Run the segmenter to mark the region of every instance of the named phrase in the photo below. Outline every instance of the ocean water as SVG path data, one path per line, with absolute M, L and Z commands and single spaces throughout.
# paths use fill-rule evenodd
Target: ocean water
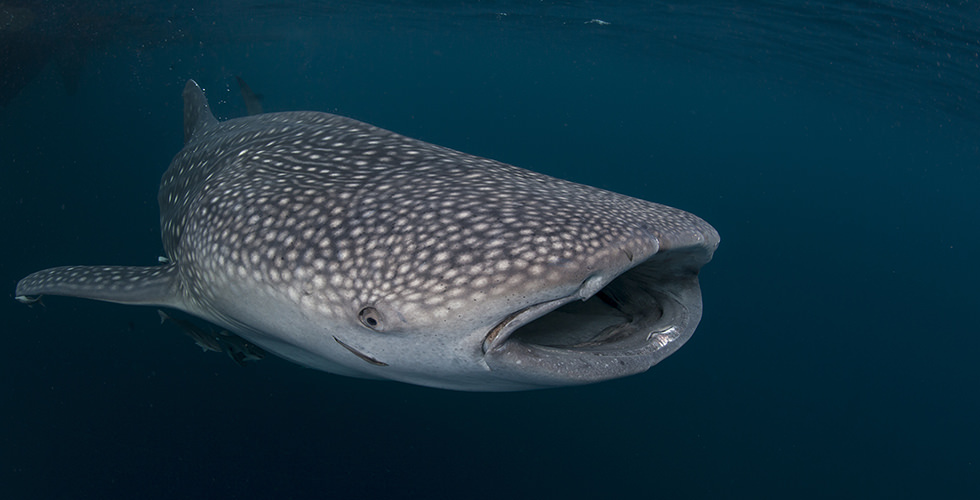
M 979 498 L 980 484 L 980 329 L 977 322 L 980 274 L 980 7 L 974 2 L 859 1 L 651 2 L 182 2 L 5 2 L 0 7 L 0 218 L 5 235 L 0 270 L 8 300 L 0 301 L 4 345 L 0 373 L 0 498 Z M 691 211 L 716 226 L 722 245 L 701 276 L 705 317 L 685 347 L 643 375 L 582 387 L 502 394 L 464 393 L 339 377 L 270 358 L 244 367 L 199 348 L 150 309 L 55 297 L 29 307 L 12 300 L 16 280 L 38 269 L 65 264 L 152 264 L 162 252 L 156 197 L 159 179 L 182 142 L 180 89 L 189 77 L 203 84 L 219 119 L 245 115 L 234 77 L 239 74 L 262 96 L 266 111 L 319 110 L 350 116 L 415 138 Z

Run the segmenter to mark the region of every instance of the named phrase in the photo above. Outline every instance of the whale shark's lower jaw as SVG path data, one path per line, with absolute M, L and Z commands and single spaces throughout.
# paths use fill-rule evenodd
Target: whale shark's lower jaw
M 682 346 L 693 333 L 701 317 L 702 305 L 696 267 L 684 267 L 678 265 L 682 260 L 676 253 L 658 255 L 623 273 L 585 301 L 574 296 L 529 307 L 508 316 L 489 333 L 485 342 L 485 361 L 495 375 L 501 379 L 500 390 L 520 390 L 583 384 L 618 378 L 646 371 Z

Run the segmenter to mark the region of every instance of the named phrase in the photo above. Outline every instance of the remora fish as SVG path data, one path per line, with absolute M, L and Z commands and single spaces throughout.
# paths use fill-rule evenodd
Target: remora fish
M 263 359 L 266 354 L 262 349 L 237 336 L 225 331 L 214 333 L 201 328 L 189 321 L 171 317 L 162 310 L 157 310 L 161 323 L 170 322 L 177 326 L 187 335 L 192 338 L 203 351 L 212 351 L 226 354 L 240 366 L 249 361 L 257 361 Z
M 271 113 L 217 122 L 199 85 L 189 80 L 184 90 L 184 145 L 163 177 L 159 193 L 163 243 L 169 263 L 150 267 L 100 266 L 60 267 L 34 273 L 17 283 L 16 297 L 23 301 L 49 294 L 176 308 L 217 324 L 271 352 L 305 366 L 349 376 L 386 379 L 456 390 L 501 391 L 584 384 L 643 372 L 679 348 L 692 334 L 702 314 L 698 273 L 720 243 L 718 233 L 704 220 L 684 211 L 555 178 L 405 137 L 349 118 L 318 112 Z

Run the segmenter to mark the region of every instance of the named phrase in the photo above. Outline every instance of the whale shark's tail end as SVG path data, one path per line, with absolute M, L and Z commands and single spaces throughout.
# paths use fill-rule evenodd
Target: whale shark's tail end
M 184 143 L 186 144 L 203 130 L 218 123 L 211 111 L 204 92 L 194 80 L 188 80 L 182 94 L 184 102 Z
M 84 298 L 127 304 L 135 304 L 165 306 L 174 306 L 176 301 L 177 267 L 172 265 L 145 267 L 127 266 L 72 266 L 52 268 L 36 272 L 24 278 L 17 284 L 15 298 L 19 301 L 27 303 L 35 302 L 40 295 L 54 295 Z

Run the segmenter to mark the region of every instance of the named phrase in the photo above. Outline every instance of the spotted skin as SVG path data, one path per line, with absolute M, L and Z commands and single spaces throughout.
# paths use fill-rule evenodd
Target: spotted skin
M 99 300 L 118 301 L 133 304 L 173 305 L 169 303 L 161 303 L 161 299 L 175 295 L 176 265 L 149 267 L 125 266 L 65 266 L 48 269 L 34 273 L 20 281 L 17 286 L 17 298 L 43 294 L 77 296 Z M 126 300 L 116 300 L 124 297 Z
M 56 293 L 127 303 L 162 305 L 182 309 L 219 324 L 280 355 L 304 365 L 348 375 L 395 379 L 424 385 L 469 390 L 509 390 L 588 382 L 616 376 L 554 377 L 554 373 L 524 379 L 510 367 L 502 380 L 487 359 L 487 333 L 516 311 L 555 308 L 575 298 L 586 299 L 621 274 L 642 263 L 662 258 L 672 270 L 656 276 L 681 276 L 687 294 L 700 266 L 709 260 L 719 240 L 708 223 L 687 212 L 555 178 L 402 136 L 349 118 L 318 112 L 272 113 L 218 122 L 209 110 L 202 91 L 192 80 L 185 89 L 185 145 L 162 178 L 159 197 L 163 243 L 170 265 L 150 267 L 69 267 L 37 272 L 18 283 L 17 297 Z M 700 317 L 700 293 L 689 309 Z M 691 255 L 677 265 L 670 255 Z

